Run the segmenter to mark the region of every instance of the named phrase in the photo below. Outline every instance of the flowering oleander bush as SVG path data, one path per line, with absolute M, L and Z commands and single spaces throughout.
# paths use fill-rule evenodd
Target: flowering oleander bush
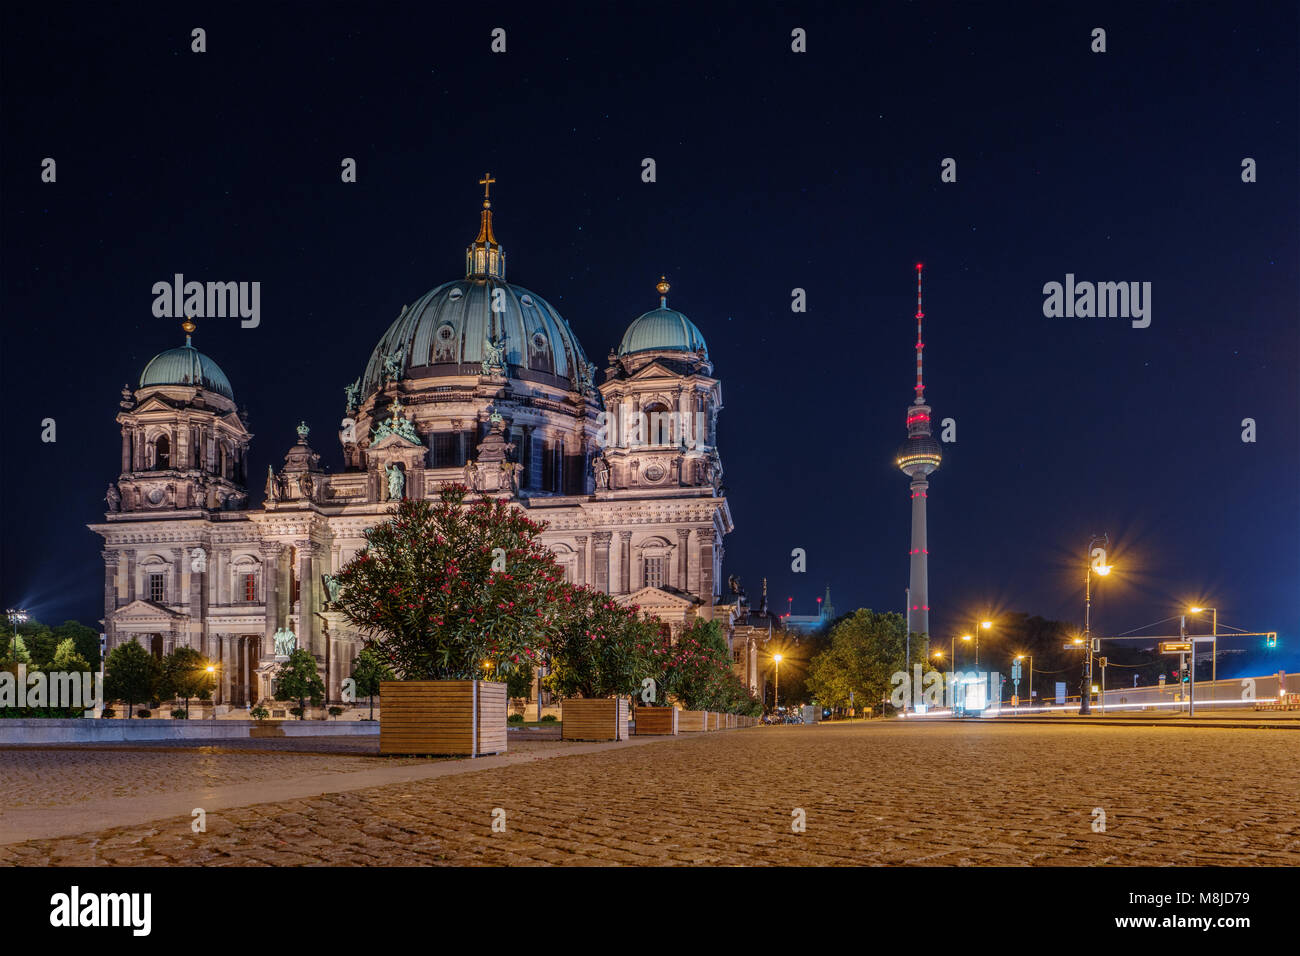
M 555 627 L 560 611 L 557 602 L 565 590 L 562 571 L 538 537 L 544 527 L 498 499 L 465 504 L 467 489 L 462 485 L 445 485 L 437 502 L 402 501 L 389 521 L 367 531 L 367 546 L 336 576 L 342 588 L 336 605 L 400 677 L 410 680 L 481 679 L 487 663 L 493 664 L 493 675 L 502 678 L 539 657 L 538 650 Z M 494 556 L 505 555 L 505 570 L 493 570 Z
M 625 608 L 607 595 L 589 588 L 566 586 L 559 601 L 560 613 L 545 649 L 552 672 L 546 680 L 548 688 L 559 696 L 592 698 L 629 695 L 639 691 L 645 678 L 660 679 L 663 658 L 668 646 L 668 630 L 660 621 L 643 619 L 635 606 Z

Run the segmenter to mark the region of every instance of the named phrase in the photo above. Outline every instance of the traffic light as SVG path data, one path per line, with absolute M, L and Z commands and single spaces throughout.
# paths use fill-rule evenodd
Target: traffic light
M 1276 632 L 1270 632 L 1266 638 L 1266 647 L 1271 648 L 1277 648 L 1277 636 Z

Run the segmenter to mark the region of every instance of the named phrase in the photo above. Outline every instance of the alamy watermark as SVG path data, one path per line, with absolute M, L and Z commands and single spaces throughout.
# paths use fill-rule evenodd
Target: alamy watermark
M 918 663 L 913 668 L 914 673 L 910 676 L 904 671 L 895 672 L 891 677 L 890 704 L 896 709 L 914 709 L 921 704 L 927 708 L 956 707 L 961 703 L 981 702 L 978 706 L 983 707 L 985 702 L 1000 701 L 1004 680 L 999 672 L 959 671 L 942 672 L 937 670 L 924 671 Z
M 1129 318 L 1133 328 L 1147 328 L 1151 323 L 1151 307 L 1152 285 L 1151 281 L 1137 282 L 1076 282 L 1074 273 L 1067 273 L 1064 284 L 1052 281 L 1045 284 L 1042 291 L 1044 296 L 1043 313 L 1045 317 L 1116 318 Z
M 153 315 L 162 318 L 224 318 L 239 317 L 243 328 L 256 328 L 260 323 L 260 281 L 205 282 L 185 281 L 183 274 L 177 273 L 171 282 L 157 281 L 152 288 L 154 298 Z
M 28 675 L 25 664 L 19 663 L 16 674 L 7 670 L 0 672 L 0 707 L 84 709 L 87 717 L 94 715 L 94 710 L 103 707 L 103 676 L 98 673 L 75 671 L 36 672 Z

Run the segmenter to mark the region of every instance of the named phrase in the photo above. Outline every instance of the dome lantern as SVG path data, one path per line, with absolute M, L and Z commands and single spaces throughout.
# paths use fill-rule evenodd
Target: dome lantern
M 466 277 L 476 279 L 494 278 L 504 280 L 505 276 L 505 254 L 503 248 L 494 235 L 492 219 L 492 212 L 489 194 L 491 185 L 496 182 L 489 172 L 478 182 L 485 187 L 479 234 L 466 250 Z

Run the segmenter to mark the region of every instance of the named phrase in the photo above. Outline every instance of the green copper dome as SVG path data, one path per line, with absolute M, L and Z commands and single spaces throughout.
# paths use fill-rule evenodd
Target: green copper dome
M 663 350 L 680 351 L 695 353 L 702 348 L 707 356 L 707 347 L 703 336 L 693 322 L 683 313 L 667 307 L 666 294 L 670 286 L 662 279 L 657 287 L 661 296 L 660 307 L 644 313 L 629 326 L 617 351 L 620 356 L 639 352 Z
M 170 385 L 183 385 L 200 387 L 233 400 L 233 390 L 228 378 L 216 362 L 193 347 L 187 334 L 185 345 L 159 353 L 147 363 L 140 377 L 139 387 Z

